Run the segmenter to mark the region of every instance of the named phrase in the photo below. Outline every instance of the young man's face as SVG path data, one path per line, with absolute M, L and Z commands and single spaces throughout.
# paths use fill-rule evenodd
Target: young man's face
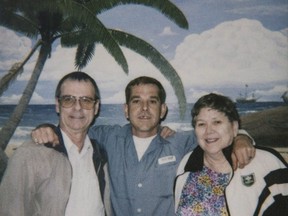
M 98 113 L 99 103 L 98 101 L 92 104 L 91 108 L 87 109 L 87 102 L 89 106 L 89 99 L 95 100 L 95 94 L 94 90 L 93 85 L 89 82 L 74 80 L 70 80 L 68 79 L 62 84 L 61 89 L 61 96 L 73 96 L 78 100 L 70 107 L 65 107 L 63 102 L 62 106 L 57 99 L 56 102 L 56 110 L 59 114 L 60 118 L 60 123 L 61 129 L 67 132 L 72 133 L 86 133 L 96 114 Z M 79 99 L 80 97 L 88 98 L 88 102 L 84 101 L 81 105 Z
M 159 90 L 157 86 L 153 84 L 139 84 L 141 85 L 136 85 L 132 87 L 131 95 L 128 104 L 125 104 L 125 114 L 128 119 L 132 125 L 132 132 L 135 136 L 143 138 L 152 136 L 157 133 L 158 126 L 161 118 L 163 118 L 165 114 L 167 109 L 166 104 L 161 104 L 159 96 Z

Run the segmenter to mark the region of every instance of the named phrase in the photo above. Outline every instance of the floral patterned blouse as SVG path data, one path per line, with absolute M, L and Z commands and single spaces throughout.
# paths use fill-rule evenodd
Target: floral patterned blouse
M 191 172 L 188 177 L 186 182 L 183 188 L 178 207 L 176 214 L 178 216 L 187 216 L 191 215 L 196 216 L 212 216 L 221 216 L 228 215 L 226 207 L 225 199 L 224 194 L 224 190 L 228 184 L 230 174 L 228 173 L 225 174 L 216 172 L 212 170 L 205 166 L 204 165 L 202 170 L 197 172 Z

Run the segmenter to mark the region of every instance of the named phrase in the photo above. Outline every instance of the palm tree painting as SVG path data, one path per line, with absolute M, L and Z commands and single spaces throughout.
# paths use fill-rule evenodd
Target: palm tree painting
M 171 83 L 179 100 L 179 104 L 181 112 L 185 111 L 186 105 L 186 100 L 183 87 L 182 82 L 176 71 L 166 59 L 151 45 L 145 41 L 131 34 L 116 29 L 108 28 L 99 20 L 97 16 L 102 13 L 119 5 L 132 4 L 136 4 L 154 8 L 182 28 L 188 28 L 188 23 L 184 15 L 174 4 L 169 1 L 163 0 L 152 1 L 140 0 L 109 0 L 105 1 L 91 0 L 84 1 L 78 0 L 59 1 L 53 0 L 38 1 L 32 0 L 17 0 L 13 1 L 5 0 L 1 0 L 0 24 L 14 31 L 22 34 L 35 40 L 35 45 L 25 59 L 21 62 L 17 62 L 13 66 L 1 80 L 0 85 L 1 95 L 9 86 L 9 85 L 16 77 L 25 72 L 25 64 L 38 48 L 39 50 L 37 60 L 31 76 L 24 90 L 21 98 L 12 115 L 2 128 L 0 132 L 1 160 L 1 165 L 5 164 L 7 159 L 2 151 L 5 150 L 8 143 L 20 121 L 33 93 L 40 75 L 45 65 L 46 61 L 50 56 L 53 43 L 60 38 L 61 45 L 65 47 L 77 47 L 75 58 L 75 67 L 79 70 L 84 68 L 93 58 L 94 51 L 97 44 L 102 44 L 108 52 L 121 67 L 125 74 L 129 72 L 127 61 L 120 47 L 126 47 L 143 56 L 151 62 Z

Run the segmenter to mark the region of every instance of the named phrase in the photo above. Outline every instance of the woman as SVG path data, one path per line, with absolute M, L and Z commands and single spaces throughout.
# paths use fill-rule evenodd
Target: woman
M 192 111 L 192 124 L 197 137 L 199 146 L 194 151 L 187 154 L 182 160 L 179 166 L 175 183 L 175 209 L 176 215 L 248 215 L 288 215 L 288 171 L 287 164 L 280 154 L 271 149 L 256 147 L 256 156 L 245 168 L 237 170 L 233 173 L 231 155 L 233 138 L 235 137 L 240 126 L 240 119 L 234 103 L 229 98 L 219 95 L 211 93 L 202 97 L 196 102 Z

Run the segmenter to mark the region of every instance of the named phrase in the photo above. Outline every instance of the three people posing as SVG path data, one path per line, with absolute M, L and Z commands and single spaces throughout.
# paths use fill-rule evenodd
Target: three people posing
M 107 155 L 109 171 L 110 191 L 113 213 L 118 216 L 137 215 L 153 216 L 174 215 L 174 205 L 173 186 L 177 168 L 184 155 L 195 148 L 197 144 L 196 139 L 193 132 L 179 132 L 167 138 L 163 138 L 160 134 L 162 129 L 160 124 L 167 111 L 167 106 L 165 102 L 166 97 L 166 93 L 161 83 L 153 78 L 143 76 L 132 80 L 127 86 L 125 90 L 126 102 L 124 106 L 125 115 L 129 122 L 127 125 L 122 126 L 116 125 L 94 126 L 89 129 L 89 135 L 90 139 L 96 140 L 100 147 Z M 249 163 L 249 158 L 254 156 L 255 151 L 248 137 L 241 135 L 236 140 L 234 148 L 239 162 L 243 165 Z M 42 127 L 32 132 L 32 137 L 40 143 L 56 143 L 58 138 L 52 129 Z
M 129 83 L 125 90 L 126 97 L 125 114 L 130 123 L 124 126 L 115 125 L 111 126 L 92 126 L 89 130 L 88 134 L 90 139 L 96 141 L 99 146 L 99 151 L 103 150 L 105 155 L 107 155 L 110 185 L 110 193 L 112 205 L 112 214 L 117 216 L 138 215 L 152 216 L 174 215 L 174 205 L 173 186 L 177 168 L 181 160 L 185 154 L 194 149 L 197 145 L 196 139 L 193 132 L 185 133 L 177 133 L 167 138 L 163 138 L 160 134 L 162 129 L 160 124 L 167 111 L 167 107 L 165 103 L 166 93 L 160 82 L 150 77 L 137 77 Z M 73 122 L 78 121 L 82 123 L 92 124 L 81 115 L 74 115 L 72 110 L 83 112 L 87 107 L 83 106 L 87 97 L 97 100 L 90 95 L 74 93 L 78 88 L 74 86 L 71 92 L 65 92 L 64 96 L 68 96 L 65 99 L 71 108 L 64 107 L 62 102 L 62 109 L 71 109 L 71 113 L 67 113 L 63 118 Z M 254 157 L 255 150 L 251 144 L 250 140 L 247 136 L 240 135 L 235 143 L 235 153 L 241 166 L 248 163 L 250 157 Z M 52 143 L 59 142 L 59 138 L 55 132 L 55 125 L 54 129 L 41 127 L 34 131 L 32 135 L 40 143 Z M 77 144 L 77 138 L 71 142 Z M 98 106 L 94 108 L 98 111 Z

